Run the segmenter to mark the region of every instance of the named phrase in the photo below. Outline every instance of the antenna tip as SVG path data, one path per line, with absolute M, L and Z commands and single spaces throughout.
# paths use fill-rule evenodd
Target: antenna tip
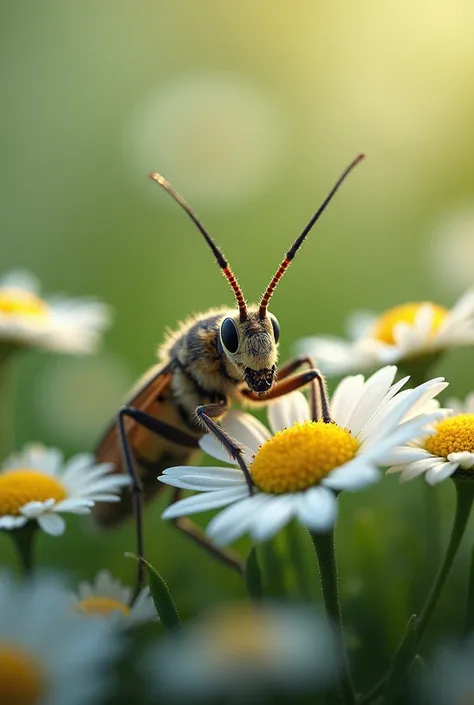
M 361 153 L 355 158 L 354 163 L 354 164 L 358 163 L 364 159 L 365 157 L 366 159 L 366 155 L 365 153 Z
M 165 185 L 165 187 L 168 183 L 166 179 L 161 175 L 158 173 L 154 172 L 150 172 L 148 176 L 152 180 L 153 180 L 161 185 Z

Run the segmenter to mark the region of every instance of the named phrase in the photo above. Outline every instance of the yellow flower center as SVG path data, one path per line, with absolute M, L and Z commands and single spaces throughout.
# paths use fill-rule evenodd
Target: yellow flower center
M 264 492 L 276 494 L 301 491 L 319 483 L 330 471 L 355 457 L 360 443 L 346 430 L 332 423 L 305 421 L 277 433 L 260 447 L 251 466 L 251 474 L 256 486 Z
M 241 605 L 228 605 L 217 610 L 212 616 L 208 617 L 203 628 L 205 632 L 203 641 L 217 664 L 221 663 L 223 667 L 248 665 L 255 667 L 256 662 L 261 666 L 271 664 L 275 651 L 274 647 L 279 641 L 279 637 L 271 620 L 263 614 L 257 607 Z
M 107 616 L 113 612 L 119 612 L 126 616 L 130 615 L 130 609 L 128 606 L 121 602 L 111 598 L 103 596 L 91 596 L 78 602 L 76 606 L 77 610 L 87 615 L 102 616 Z
M 49 307 L 43 300 L 31 292 L 11 287 L 0 288 L 0 315 L 9 316 L 18 316 L 39 317 L 43 318 L 49 314 Z
M 436 426 L 436 433 L 425 440 L 425 448 L 431 453 L 440 457 L 447 457 L 450 453 L 467 451 L 468 452 L 474 452 L 474 414 L 460 414 L 455 416 L 447 418 L 439 422 Z
M 35 705 L 43 699 L 46 683 L 45 675 L 35 660 L 27 653 L 21 650 L 15 645 L 0 642 L 0 703 L 7 705 Z
M 49 499 L 53 499 L 59 501 L 67 497 L 67 493 L 63 485 L 55 478 L 39 471 L 26 469 L 13 470 L 7 471 L 0 474 L 0 515 L 19 515 L 22 507 L 26 504 L 32 501 L 45 501 Z
M 427 305 L 426 303 L 408 303 L 388 310 L 379 317 L 376 322 L 372 333 L 372 337 L 385 343 L 391 345 L 395 344 L 394 329 L 398 323 L 403 323 L 413 325 L 416 317 L 421 307 Z M 444 307 L 435 304 L 429 303 L 433 310 L 433 317 L 429 334 L 431 338 L 436 333 L 448 314 L 448 310 Z

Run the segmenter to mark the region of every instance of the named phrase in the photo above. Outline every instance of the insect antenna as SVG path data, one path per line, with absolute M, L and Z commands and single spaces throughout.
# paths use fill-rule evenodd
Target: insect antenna
M 354 168 L 366 155 L 360 153 L 349 165 L 344 171 L 302 232 L 292 245 L 263 295 L 259 305 L 259 316 L 261 319 L 265 318 L 268 304 L 278 283 L 291 263 L 306 237 L 316 222 L 324 211 L 343 182 L 349 174 Z
M 189 216 L 203 236 L 214 255 L 217 262 L 233 291 L 238 305 L 240 317 L 240 321 L 245 321 L 248 316 L 247 308 L 244 296 L 235 276 L 222 252 L 216 244 L 201 222 L 196 214 L 190 206 L 179 193 L 175 191 L 164 177 L 157 173 L 150 173 L 150 178 L 163 188 L 181 207 Z

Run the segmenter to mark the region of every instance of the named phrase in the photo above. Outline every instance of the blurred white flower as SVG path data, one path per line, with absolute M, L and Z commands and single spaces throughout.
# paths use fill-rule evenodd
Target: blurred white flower
M 118 617 L 121 625 L 132 626 L 159 619 L 148 586 L 142 589 L 131 607 L 132 588 L 124 585 L 112 576 L 109 571 L 104 570 L 99 572 L 92 583 L 81 582 L 74 596 L 74 608 L 82 614 L 100 617 Z
M 239 203 L 255 196 L 259 191 L 268 187 L 278 175 L 283 173 L 287 138 L 285 121 L 281 107 L 260 88 L 238 75 L 219 72 L 202 72 L 184 75 L 148 97 L 137 110 L 130 128 L 132 157 L 142 177 L 151 171 L 158 170 L 190 201 L 207 202 L 211 205 Z
M 65 522 L 60 513 L 89 514 L 95 502 L 118 502 L 121 488 L 129 484 L 128 476 L 117 474 L 110 474 L 112 464 L 97 464 L 91 454 L 79 454 L 64 463 L 61 451 L 53 448 L 48 449 L 38 443 L 25 446 L 22 452 L 12 455 L 4 462 L 0 471 L 0 529 L 13 530 L 23 527 L 28 521 L 36 521 L 41 529 L 51 535 L 61 535 L 65 529 Z
M 162 518 L 172 518 L 229 505 L 210 522 L 207 532 L 218 545 L 226 545 L 248 532 L 256 541 L 268 540 L 294 517 L 313 532 L 330 531 L 337 517 L 337 492 L 359 490 L 379 480 L 381 476 L 379 468 L 390 464 L 391 452 L 394 447 L 426 433 L 424 429 L 429 422 L 444 415 L 445 411 L 438 408 L 434 399 L 447 385 L 441 377 L 409 390 L 399 391 L 409 377 L 393 384 L 397 367 L 385 367 L 366 380 L 360 375 L 343 379 L 333 394 L 331 408 L 332 424 L 312 420 L 307 400 L 299 391 L 289 394 L 270 404 L 268 408 L 269 423 L 274 435 L 252 415 L 239 411 L 230 411 L 222 421 L 222 426 L 243 450 L 255 488 L 254 494 L 250 496 L 244 475 L 239 467 L 227 468 L 178 466 L 167 469 L 159 480 L 179 488 L 198 490 L 201 494 L 180 500 L 166 509 Z M 236 464 L 213 436 L 207 434 L 200 442 L 201 447 L 213 457 Z
M 456 398 L 448 398 L 446 402 L 446 407 L 451 410 L 453 414 L 474 414 L 474 392 L 470 392 L 467 396 L 464 401 L 464 402 Z
M 250 697 L 265 693 L 297 692 L 324 687 L 334 678 L 336 666 L 332 660 L 334 651 L 333 636 L 326 620 L 313 612 L 314 608 L 265 604 L 266 605 L 247 604 L 227 604 L 200 618 L 174 636 L 155 645 L 148 654 L 147 667 L 150 680 L 155 692 L 170 700 L 189 699 L 194 702 L 233 694 L 234 701 L 244 701 Z
M 470 635 L 465 641 L 448 644 L 438 649 L 432 662 L 424 671 L 419 692 L 421 705 L 470 705 L 474 700 L 474 671 L 472 667 L 474 660 L 474 636 Z
M 449 310 L 442 306 L 429 302 L 404 304 L 390 309 L 378 316 L 367 312 L 356 312 L 349 321 L 349 333 L 352 339 L 348 341 L 330 336 L 318 336 L 305 338 L 297 342 L 296 347 L 298 354 L 303 353 L 315 358 L 319 367 L 325 375 L 338 375 L 378 367 L 385 364 L 398 363 L 423 356 L 441 352 L 449 348 L 474 344 L 474 290 L 470 290 Z
M 44 298 L 40 295 L 38 280 L 32 274 L 22 271 L 14 271 L 0 278 L 0 341 L 27 347 L 33 347 L 60 352 L 81 353 L 92 353 L 99 344 L 102 332 L 109 326 L 111 318 L 111 309 L 101 302 L 87 298 L 78 298 L 72 299 L 60 296 Z
M 121 646 L 115 630 L 103 620 L 87 620 L 71 612 L 69 595 L 64 587 L 53 579 L 37 578 L 28 584 L 18 582 L 4 571 L 0 576 L 0 700 L 5 705 L 92 705 L 103 700 L 111 686 L 111 666 L 117 653 Z
M 456 294 L 468 287 L 472 286 L 472 268 L 471 264 L 474 259 L 474 207 L 470 204 L 443 216 L 441 220 L 436 226 L 425 250 L 431 261 L 427 271 L 431 273 L 437 286 L 443 285 L 445 289 Z

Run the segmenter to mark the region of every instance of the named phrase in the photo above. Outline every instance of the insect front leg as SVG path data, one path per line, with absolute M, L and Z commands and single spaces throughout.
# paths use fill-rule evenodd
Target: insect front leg
M 271 400 L 275 399 L 302 388 L 307 385 L 310 385 L 310 400 L 311 416 L 312 420 L 317 421 L 320 417 L 324 423 L 330 423 L 332 421 L 329 410 L 329 406 L 324 377 L 317 369 L 313 367 L 313 362 L 311 358 L 302 356 L 286 364 L 277 371 L 277 381 L 271 390 L 263 394 L 259 394 L 247 389 L 241 390 L 241 393 L 244 398 L 255 402 L 264 404 Z M 307 371 L 291 376 L 293 372 L 306 363 L 313 368 Z M 319 408 L 321 408 L 321 414 L 319 414 Z
M 208 430 L 224 447 L 232 458 L 236 460 L 244 475 L 249 490 L 249 494 L 253 495 L 254 488 L 252 479 L 248 468 L 243 457 L 242 451 L 236 443 L 213 419 L 222 415 L 228 408 L 226 402 L 220 402 L 212 404 L 202 405 L 196 409 L 196 414 L 200 420 L 204 423 Z

